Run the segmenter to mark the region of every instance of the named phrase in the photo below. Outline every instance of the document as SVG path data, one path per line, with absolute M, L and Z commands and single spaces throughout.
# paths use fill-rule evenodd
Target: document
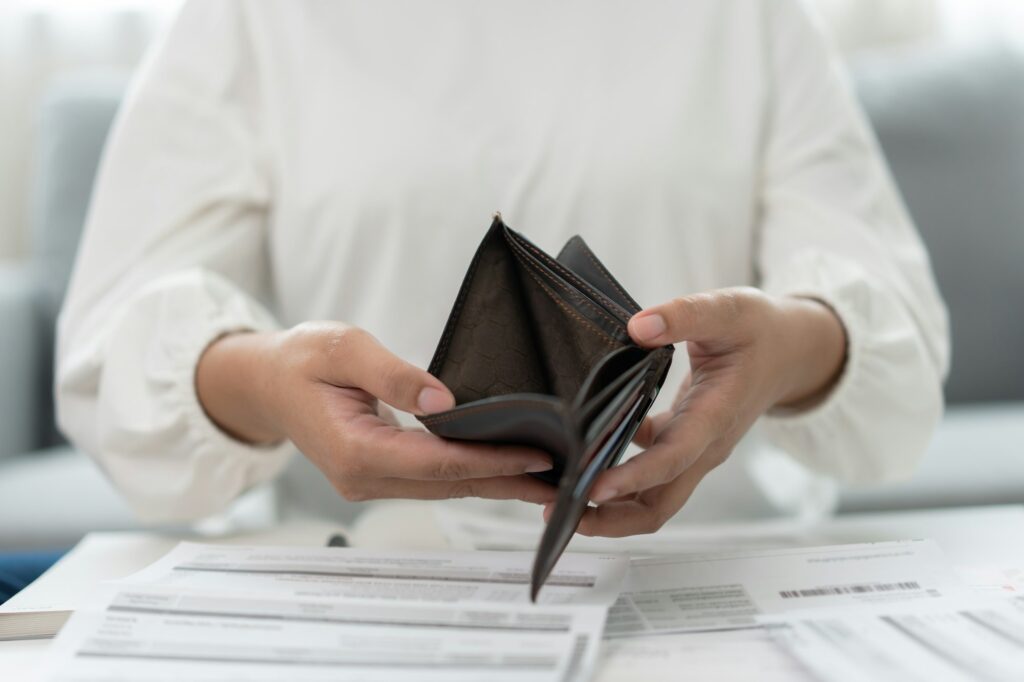
M 946 596 L 962 596 L 964 592 L 939 549 L 932 541 L 917 540 L 810 548 L 798 548 L 634 559 L 621 596 L 610 610 L 605 636 L 610 638 L 660 633 L 759 627 L 759 617 L 794 610 L 929 601 Z
M 1024 680 L 1024 609 L 1007 600 L 981 604 L 976 600 L 952 604 L 947 599 L 931 605 L 900 606 L 874 613 L 863 610 L 828 610 L 800 615 L 790 614 L 769 627 L 768 631 L 819 679 L 828 682 L 874 682 L 881 681 L 960 682 L 977 681 L 1006 682 Z
M 216 546 L 183 543 L 161 560 L 126 580 L 106 584 L 85 607 L 76 611 L 55 641 L 45 679 L 67 681 L 106 679 L 145 680 L 455 680 L 549 680 L 563 682 L 588 679 L 593 672 L 608 606 L 618 594 L 628 561 L 620 555 L 565 555 L 553 574 L 543 605 L 528 604 L 530 553 L 375 551 L 360 549 Z
M 607 640 L 603 643 L 595 682 L 620 682 L 624 680 L 640 680 L 644 682 L 715 681 L 755 680 L 759 682 L 812 682 L 816 680 L 802 663 L 764 629 L 743 629 L 703 632 L 689 632 Z
M 763 549 L 825 543 L 809 543 L 804 535 L 807 525 L 798 521 L 784 520 L 740 524 L 684 525 L 663 528 L 654 534 L 614 538 L 590 537 L 575 535 L 568 545 L 568 551 L 580 553 L 603 553 L 626 552 L 633 556 L 717 553 L 726 549 Z M 433 511 L 441 532 L 453 547 L 465 550 L 511 550 L 534 551 L 538 545 L 545 526 L 541 521 L 532 522 L 522 519 L 504 519 L 489 515 L 477 516 L 460 506 L 440 503 Z
M 844 515 L 826 519 L 781 519 L 709 524 L 668 523 L 654 534 L 622 538 L 574 537 L 568 548 L 573 552 L 628 552 L 633 556 L 713 553 L 728 550 L 752 550 L 793 547 L 813 547 L 879 541 L 896 541 L 911 538 L 928 538 L 936 541 L 954 565 L 1024 566 L 1024 505 L 1008 505 L 977 508 Z M 540 521 L 523 518 L 502 518 L 485 506 L 478 507 L 466 500 L 451 500 L 424 509 L 423 513 L 433 513 L 438 526 L 452 547 L 463 549 L 534 550 L 544 527 Z M 370 516 L 384 523 L 394 523 L 394 515 Z M 364 530 L 375 531 L 370 523 Z
M 364 598 L 394 601 L 529 603 L 530 571 L 533 559 L 532 552 L 377 550 L 327 547 L 301 548 L 210 545 L 183 542 L 163 558 L 126 580 L 138 584 L 153 584 L 212 590 L 246 590 L 284 595 Z M 611 604 L 617 597 L 629 565 L 627 556 L 611 554 L 565 554 L 541 592 L 539 602 L 550 604 Z
M 217 593 L 160 586 L 112 586 L 84 611 L 76 612 L 56 641 L 50 658 L 54 661 L 46 679 L 64 681 L 107 679 L 144 680 L 372 680 L 567 680 L 585 679 L 591 674 L 606 610 L 599 606 L 469 605 L 316 597 L 303 598 L 247 592 Z

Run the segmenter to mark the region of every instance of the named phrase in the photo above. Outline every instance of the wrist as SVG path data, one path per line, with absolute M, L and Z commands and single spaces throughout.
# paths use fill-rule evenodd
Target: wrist
M 276 392 L 274 348 L 277 344 L 278 332 L 260 332 L 242 331 L 227 334 L 213 341 L 204 351 L 197 364 L 195 375 L 195 388 L 198 399 L 206 415 L 223 431 L 235 439 L 252 444 L 268 444 L 282 440 L 287 436 L 278 423 L 274 400 Z
M 819 403 L 825 398 L 841 376 L 845 364 L 847 343 L 845 328 L 838 316 L 830 306 L 818 299 L 794 296 L 781 298 L 779 302 L 784 319 L 784 344 L 783 348 L 787 361 L 782 363 L 786 368 L 784 385 L 774 406 L 792 409 L 806 409 Z

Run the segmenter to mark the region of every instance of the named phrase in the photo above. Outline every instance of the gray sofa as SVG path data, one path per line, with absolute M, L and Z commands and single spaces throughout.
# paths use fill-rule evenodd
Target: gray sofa
M 955 360 L 947 388 L 948 414 L 919 473 L 907 483 L 844 491 L 840 509 L 850 511 L 1024 501 L 1024 364 L 1017 355 L 1024 349 L 1024 182 L 1024 56 L 999 50 L 965 53 L 930 50 L 911 55 L 881 55 L 860 60 L 855 67 L 856 85 L 904 195 L 931 251 L 939 283 L 951 309 Z M 73 79 L 54 86 L 41 111 L 34 181 L 31 257 L 27 264 L 0 268 L 0 464 L 0 548 L 68 545 L 89 530 L 133 527 L 135 523 L 121 499 L 87 458 L 62 444 L 53 423 L 51 372 L 54 321 L 65 289 L 103 140 L 122 93 L 122 80 L 92 76 Z

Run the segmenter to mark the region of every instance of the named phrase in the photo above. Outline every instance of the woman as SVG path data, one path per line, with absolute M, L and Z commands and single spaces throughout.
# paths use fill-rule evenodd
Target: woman
M 280 474 L 294 446 L 348 499 L 476 497 L 550 503 L 554 491 L 525 474 L 550 466 L 542 452 L 442 441 L 420 430 L 399 429 L 384 402 L 402 413 L 425 414 L 450 408 L 452 393 L 424 370 L 468 262 L 494 210 L 548 251 L 579 231 L 639 302 L 659 304 L 632 319 L 629 332 L 641 344 L 687 343 L 677 361 L 662 399 L 637 439 L 645 451 L 601 477 L 580 532 L 599 536 L 655 531 L 687 502 L 686 518 L 734 518 L 818 511 L 831 505 L 835 481 L 872 482 L 908 475 L 942 413 L 941 382 L 948 360 L 946 318 L 923 250 L 835 60 L 794 0 L 692 0 L 688 2 L 499 2 L 387 0 L 330 3 L 217 1 L 189 2 L 136 81 L 112 133 L 60 329 L 58 395 L 61 425 L 77 445 L 91 453 L 145 519 L 192 519 L 222 510 L 242 491 Z M 290 498 L 308 507 L 316 486 L 296 472 Z M 332 514 L 340 502 L 322 499 L 312 506 Z

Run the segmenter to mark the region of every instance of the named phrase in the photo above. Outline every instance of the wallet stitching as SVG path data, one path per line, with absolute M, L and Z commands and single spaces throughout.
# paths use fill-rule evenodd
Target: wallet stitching
M 553 268 L 582 289 L 587 290 L 596 298 L 615 307 L 620 307 L 609 298 L 574 274 L 555 260 L 549 259 Z M 531 245 L 528 244 L 524 245 L 540 258 L 543 254 L 539 250 Z
M 572 317 L 603 339 L 604 346 L 615 347 L 621 343 L 611 335 L 598 327 L 578 313 L 569 308 L 567 304 L 561 300 L 559 296 L 548 287 L 532 272 L 528 273 L 556 304 Z
M 580 288 L 586 290 L 596 298 L 608 304 L 612 307 L 621 307 L 595 288 L 584 281 L 555 260 L 547 258 L 553 268 Z M 513 243 L 521 248 L 526 248 L 533 252 L 540 260 L 544 260 L 545 255 L 537 248 L 530 243 L 520 244 L 513 239 Z
M 521 254 L 517 254 L 518 259 L 529 266 L 532 270 L 542 275 L 553 284 L 566 291 L 568 294 L 572 295 L 573 291 L 563 283 L 554 278 L 542 268 L 536 264 L 523 258 Z M 602 317 L 614 326 L 621 326 L 622 322 L 610 316 L 593 303 L 587 301 L 585 297 L 581 297 L 581 301 L 592 309 L 598 315 Z M 550 292 L 549 293 L 561 306 L 562 304 L 555 293 Z M 600 331 L 612 338 L 613 337 L 602 330 Z M 534 277 L 536 281 L 540 282 Z
M 632 304 L 638 308 L 641 307 L 623 289 L 616 280 L 605 267 L 595 256 L 589 248 L 584 248 L 583 251 L 592 264 L 604 275 L 608 283 L 622 296 L 624 300 Z
M 491 404 L 474 406 L 444 414 L 437 415 L 434 417 L 429 416 L 421 419 L 424 424 L 433 425 L 443 423 L 457 419 L 465 415 L 494 410 L 511 406 L 518 407 L 534 407 L 542 405 L 546 407 L 550 406 L 548 402 L 531 400 L 521 400 L 515 400 L 503 401 Z

